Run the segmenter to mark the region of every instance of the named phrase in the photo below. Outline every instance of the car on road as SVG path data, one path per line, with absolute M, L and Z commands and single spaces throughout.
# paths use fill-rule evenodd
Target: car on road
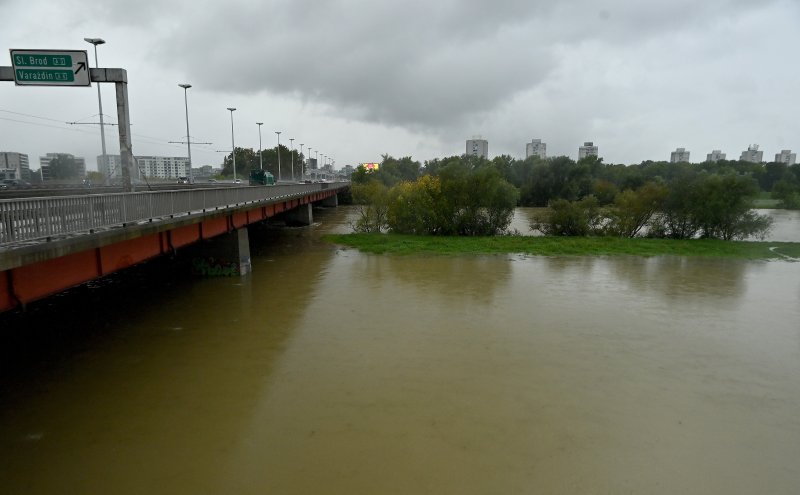
M 16 188 L 20 189 L 25 188 L 30 188 L 33 186 L 29 183 L 21 179 L 4 179 L 2 183 L 8 188 Z
M 210 183 L 215 183 L 219 182 L 217 180 L 213 178 L 209 178 L 208 181 Z
M 189 180 L 188 177 L 179 177 L 177 181 L 178 184 L 189 184 Z
M 237 179 L 232 180 L 234 181 L 232 182 L 236 184 L 241 184 L 242 182 L 242 180 L 237 178 Z

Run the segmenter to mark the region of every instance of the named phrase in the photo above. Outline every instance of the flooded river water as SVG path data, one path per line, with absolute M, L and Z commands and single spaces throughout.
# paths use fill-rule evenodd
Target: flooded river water
M 27 315 L 3 315 L 0 390 L 0 493 L 235 494 L 289 493 L 506 494 L 528 493 L 797 494 L 800 484 L 800 263 L 731 261 L 667 257 L 375 256 L 321 242 L 322 233 L 346 231 L 349 209 L 314 211 L 319 223 L 312 228 L 251 232 L 253 274 L 243 278 L 196 279 L 186 276 L 175 262 L 161 260 L 33 306 Z

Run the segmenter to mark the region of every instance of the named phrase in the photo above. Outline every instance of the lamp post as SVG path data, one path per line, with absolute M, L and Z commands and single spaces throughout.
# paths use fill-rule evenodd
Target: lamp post
M 103 115 L 101 93 L 100 88 L 100 84 L 97 84 L 98 101 L 101 139 L 102 159 L 105 167 L 108 167 L 108 163 L 105 139 Z M 94 46 L 95 62 L 95 68 L 99 68 L 97 53 L 97 46 L 106 43 L 102 38 L 84 38 L 84 40 Z M 108 174 L 110 177 L 111 173 L 109 166 Z
M 300 172 L 300 180 L 304 179 L 303 178 L 304 173 L 302 160 L 300 160 L 301 171 Z M 303 155 L 303 149 L 304 143 L 300 143 L 301 152 L 299 158 Z
M 293 144 L 294 138 L 290 138 L 290 147 L 291 167 L 291 178 L 292 182 L 294 182 L 294 178 L 293 159 L 294 151 Z
M 277 144 L 278 166 L 278 181 L 280 182 L 281 178 L 281 174 L 280 153 L 280 135 L 282 131 L 275 131 L 275 132 L 277 136 Z
M 237 109 L 232 107 L 227 108 L 231 113 L 231 127 L 232 149 L 232 155 L 233 173 L 234 185 L 236 182 L 236 169 L 235 150 L 234 131 L 233 116 L 233 112 Z
M 188 164 L 188 172 L 189 183 L 192 184 L 193 182 L 192 166 L 191 151 L 190 141 L 191 141 L 189 129 L 188 108 L 188 89 L 193 86 L 190 84 L 179 84 L 178 86 L 184 89 L 185 99 L 186 130 L 187 134 L 187 140 Z
M 263 124 L 263 122 L 257 122 L 259 135 L 259 155 L 260 169 L 263 170 L 263 163 L 262 150 L 261 127 Z

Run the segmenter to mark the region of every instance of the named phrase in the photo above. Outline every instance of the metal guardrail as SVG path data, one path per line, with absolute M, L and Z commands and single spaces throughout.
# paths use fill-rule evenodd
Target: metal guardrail
M 95 230 L 184 215 L 203 212 L 245 204 L 298 198 L 325 189 L 340 188 L 347 183 L 325 183 L 321 184 L 299 184 L 256 187 L 224 187 L 220 188 L 81 195 L 77 196 L 43 197 L 0 200 L 0 246 L 15 242 L 40 239 L 79 233 L 89 233 Z

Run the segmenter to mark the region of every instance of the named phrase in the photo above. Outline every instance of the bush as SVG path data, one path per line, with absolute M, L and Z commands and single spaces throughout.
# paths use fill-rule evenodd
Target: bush
M 386 228 L 387 224 L 388 198 L 388 189 L 381 183 L 377 181 L 372 181 L 365 184 L 352 184 L 351 188 L 353 201 L 356 205 L 359 216 L 355 222 L 351 225 L 354 231 L 364 233 L 380 233 Z
M 393 187 L 388 194 L 387 226 L 392 232 L 408 234 L 458 235 L 494 235 L 502 232 L 509 226 L 519 195 L 517 189 L 506 181 L 495 167 L 481 163 L 475 164 L 468 159 L 450 161 L 437 170 L 438 176 L 427 175 L 413 182 L 403 182 Z
M 603 218 L 600 212 L 597 199 L 593 196 L 589 196 L 579 201 L 569 201 L 561 199 L 555 200 L 550 203 L 550 211 L 535 214 L 530 228 L 549 236 L 584 236 L 601 234 L 603 230 Z

